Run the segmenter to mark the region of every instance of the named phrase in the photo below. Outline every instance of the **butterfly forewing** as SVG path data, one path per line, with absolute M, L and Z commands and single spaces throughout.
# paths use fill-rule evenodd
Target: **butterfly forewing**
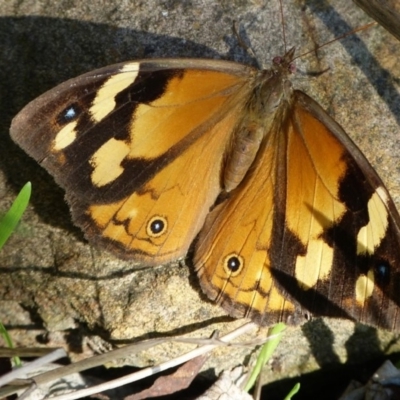
M 134 62 L 101 69 L 64 83 L 33 101 L 14 119 L 11 129 L 13 139 L 48 170 L 66 191 L 74 222 L 82 228 L 89 239 L 101 244 L 121 257 L 153 264 L 171 261 L 185 255 L 191 242 L 202 226 L 206 215 L 221 190 L 220 181 L 222 163 L 239 110 L 247 90 L 247 80 L 242 77 L 247 67 L 232 63 L 222 63 L 228 73 L 218 68 L 221 63 L 191 60 L 181 62 L 162 60 L 162 62 Z

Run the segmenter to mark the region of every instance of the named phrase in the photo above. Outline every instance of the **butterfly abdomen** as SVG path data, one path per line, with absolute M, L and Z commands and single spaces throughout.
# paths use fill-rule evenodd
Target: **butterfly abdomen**
M 227 157 L 224 172 L 224 188 L 226 192 L 230 192 L 238 186 L 243 179 L 253 162 L 260 147 L 260 144 L 264 136 L 264 131 L 258 126 L 254 124 L 250 124 L 252 125 L 240 127 L 234 138 L 231 149 Z

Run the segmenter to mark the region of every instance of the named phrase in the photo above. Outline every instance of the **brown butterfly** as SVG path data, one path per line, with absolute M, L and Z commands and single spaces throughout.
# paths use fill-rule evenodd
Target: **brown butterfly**
M 292 48 L 283 58 L 276 58 L 270 70 L 260 70 L 233 62 L 201 59 L 162 59 L 128 62 L 99 69 L 65 82 L 28 104 L 12 121 L 11 136 L 21 147 L 51 173 L 65 190 L 74 222 L 81 227 L 88 239 L 121 257 L 150 265 L 165 263 L 185 256 L 195 237 L 193 262 L 203 291 L 235 317 L 250 317 L 261 325 L 283 320 L 294 323 L 306 313 L 349 318 L 389 329 L 400 329 L 400 217 L 381 180 L 360 151 L 343 130 L 318 104 L 304 93 L 292 88 L 289 76 L 294 72 Z

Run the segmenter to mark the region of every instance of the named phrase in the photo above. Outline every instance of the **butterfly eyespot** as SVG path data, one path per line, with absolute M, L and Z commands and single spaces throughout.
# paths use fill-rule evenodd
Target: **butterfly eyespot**
M 167 230 L 168 226 L 167 220 L 165 217 L 159 216 L 153 216 L 148 223 L 147 228 L 147 233 L 150 237 L 154 238 L 162 236 Z
M 227 275 L 233 277 L 239 275 L 242 270 L 244 266 L 244 261 L 243 257 L 238 254 L 234 253 L 232 253 L 225 257 L 224 262 L 224 269 Z
M 375 274 L 376 280 L 382 284 L 388 284 L 390 280 L 390 266 L 385 262 L 380 262 L 375 268 Z
M 58 117 L 57 119 L 60 124 L 63 125 L 73 121 L 79 116 L 79 108 L 75 104 L 71 104 L 73 105 L 70 105 L 61 112 L 60 112 Z

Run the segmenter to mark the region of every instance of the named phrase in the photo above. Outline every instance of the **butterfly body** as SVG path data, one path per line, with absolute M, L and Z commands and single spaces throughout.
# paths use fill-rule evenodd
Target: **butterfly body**
M 376 173 L 344 131 L 314 100 L 290 85 L 292 49 L 269 70 L 260 71 L 237 63 L 209 60 L 147 60 L 121 64 L 94 71 L 60 85 L 27 105 L 13 121 L 11 131 L 13 139 L 51 173 L 65 190 L 74 222 L 82 228 L 89 240 L 103 246 L 119 256 L 150 265 L 165 263 L 184 256 L 195 239 L 193 263 L 205 293 L 236 317 L 248 316 L 263 325 L 282 320 L 295 322 L 306 313 L 350 318 L 390 329 L 400 328 L 400 219 L 393 203 Z
M 245 110 L 241 113 L 242 119 L 235 128 L 233 134 L 234 142 L 228 152 L 227 157 L 227 161 L 224 167 L 224 187 L 225 191 L 229 192 L 235 188 L 242 180 L 253 163 L 263 141 L 268 134 L 272 122 L 283 98 L 287 101 L 291 88 L 291 84 L 288 78 L 290 72 L 289 65 L 294 53 L 294 47 L 279 64 L 274 66 L 275 68 L 271 70 L 258 71 L 252 80 L 251 89 L 251 93 L 245 106 Z

